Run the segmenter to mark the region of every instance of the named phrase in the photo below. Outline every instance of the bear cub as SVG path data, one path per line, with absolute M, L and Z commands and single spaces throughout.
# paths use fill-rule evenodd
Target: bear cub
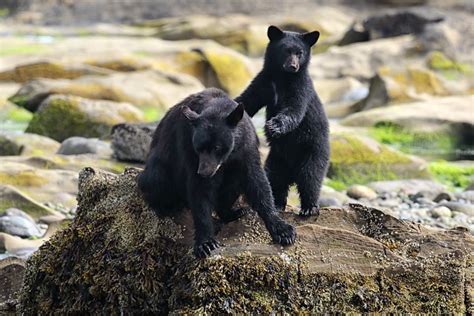
M 211 88 L 198 93 L 191 95 L 170 109 L 160 122 L 154 134 L 144 171 L 138 177 L 138 185 L 150 207 L 159 215 L 171 215 L 185 208 L 191 208 L 195 230 L 194 254 L 201 258 L 209 256 L 211 251 L 219 247 L 215 237 L 212 214 L 214 212 L 225 222 L 237 219 L 242 213 L 231 208 L 242 193 L 249 204 L 263 220 L 274 242 L 284 245 L 293 244 L 296 237 L 295 229 L 280 218 L 274 204 L 271 188 L 260 162 L 259 145 L 255 129 L 249 117 L 245 112 L 243 106 L 228 98 L 224 92 L 218 89 Z
M 317 41 L 319 37 L 319 32 L 299 33 L 283 31 L 274 26 L 269 26 L 267 34 L 270 41 L 266 49 L 263 68 L 243 93 L 235 99 L 238 103 L 243 103 L 246 111 L 250 116 L 254 116 L 262 107 L 266 106 L 266 116 L 265 133 L 271 149 L 265 164 L 267 175 L 271 185 L 277 209 L 285 209 L 287 202 L 289 186 L 296 183 L 301 203 L 300 215 L 306 216 L 319 213 L 319 206 L 318 202 L 322 183 L 327 171 L 329 163 L 329 124 L 321 102 L 314 88 L 308 70 L 311 54 L 311 48 Z

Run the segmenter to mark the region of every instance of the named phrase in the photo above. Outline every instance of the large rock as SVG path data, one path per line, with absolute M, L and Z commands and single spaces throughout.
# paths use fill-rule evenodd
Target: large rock
M 474 96 L 453 96 L 451 97 L 438 98 L 426 101 L 409 103 L 365 111 L 351 115 L 342 120 L 341 124 L 349 126 L 374 126 L 380 123 L 388 123 L 403 127 L 408 130 L 420 132 L 447 132 L 456 137 L 462 143 L 468 143 L 474 133 L 474 117 L 473 112 Z
M 426 95 L 444 96 L 450 93 L 433 71 L 421 68 L 411 67 L 405 70 L 393 70 L 385 68 L 381 68 L 378 72 L 370 81 L 369 93 L 366 98 L 362 99 L 353 106 L 353 110 L 356 112 L 383 106 L 390 103 L 398 103 L 426 98 Z
M 462 230 L 440 231 L 400 221 L 376 209 L 355 205 L 348 208 L 323 209 L 319 218 L 300 219 L 292 213 L 283 213 L 284 217 L 297 226 L 298 237 L 296 245 L 284 248 L 270 243 L 270 239 L 261 222 L 254 214 L 249 214 L 236 222 L 223 226 L 216 238 L 224 245 L 207 260 L 198 260 L 192 256 L 191 248 L 193 232 L 190 215 L 187 211 L 173 220 L 169 218 L 158 219 L 144 203 L 136 187 L 137 170 L 132 169 L 119 176 L 107 174 L 91 169 L 85 169 L 81 174 L 78 215 L 72 224 L 54 236 L 31 257 L 27 264 L 25 279 L 19 298 L 18 312 L 23 314 L 80 311 L 84 313 L 114 313 L 229 314 L 311 313 L 347 311 L 358 313 L 370 312 L 439 313 L 467 313 L 471 298 L 472 276 L 469 271 L 474 249 L 474 238 Z
M 21 259 L 17 258 L 6 258 L 0 260 L 0 284 L 3 284 L 0 288 L 0 313 L 7 315 L 14 312 L 13 306 L 14 306 L 13 302 L 16 297 L 16 293 L 20 290 L 22 284 L 25 268 L 25 261 Z
M 404 154 L 367 137 L 357 136 L 345 133 L 331 134 L 330 143 L 331 152 L 330 157 L 330 167 L 328 172 L 328 176 L 331 180 L 341 182 L 347 185 L 366 183 L 372 181 L 391 179 L 420 177 L 425 178 L 429 176 L 426 162 L 418 158 Z
M 74 95 L 86 98 L 95 99 L 101 99 L 119 102 L 127 102 L 142 107 L 154 107 L 165 109 L 175 104 L 188 95 L 199 91 L 203 89 L 202 84 L 196 79 L 185 74 L 166 73 L 158 70 L 148 70 L 128 73 L 116 73 L 109 76 L 86 76 L 71 80 L 64 79 L 60 80 L 44 79 L 33 80 L 23 85 L 20 89 L 14 96 L 10 97 L 10 101 L 31 111 L 35 112 L 43 100 L 52 94 L 63 94 Z
M 25 238 L 36 237 L 41 237 L 42 233 L 31 217 L 26 213 L 18 209 L 12 208 L 6 210 L 4 214 L 0 215 L 0 232 L 9 234 Z
M 2 185 L 0 185 L 0 214 L 4 214 L 7 209 L 14 208 L 19 208 L 25 212 L 34 219 L 38 219 L 43 216 L 58 215 L 55 211 L 41 204 L 34 200 L 23 192 L 9 185 L 4 185 L 2 181 Z
M 139 122 L 144 120 L 143 113 L 130 104 L 101 100 L 92 100 L 73 96 L 57 95 L 52 95 L 42 102 L 28 126 L 26 132 L 38 134 L 50 137 L 56 140 L 61 141 L 73 136 L 94 137 L 103 137 L 109 135 L 113 125 L 126 122 Z
M 58 142 L 50 138 L 44 136 L 28 133 L 0 132 L 0 156 L 21 155 L 50 155 L 55 153 L 61 145 Z
M 115 158 L 121 161 L 134 162 L 145 162 L 151 143 L 153 134 L 158 123 L 151 123 L 149 124 L 120 124 L 113 127 L 111 135 L 112 139 L 112 143 L 111 143 Z
M 62 142 L 60 147 L 57 152 L 58 154 L 65 155 L 72 155 L 93 154 L 104 157 L 111 157 L 112 151 L 109 143 L 96 138 L 70 137 Z
M 89 65 L 65 65 L 53 62 L 37 62 L 18 66 L 11 70 L 0 72 L 0 81 L 13 81 L 22 83 L 39 78 L 48 78 L 57 79 L 59 78 L 72 79 L 87 75 L 106 75 L 112 72 L 109 70 Z

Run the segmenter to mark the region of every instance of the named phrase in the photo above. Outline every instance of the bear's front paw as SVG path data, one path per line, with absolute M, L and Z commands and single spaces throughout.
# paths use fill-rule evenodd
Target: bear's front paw
M 211 255 L 211 251 L 215 250 L 215 249 L 219 248 L 219 244 L 216 240 L 212 238 L 208 238 L 199 242 L 197 240 L 194 246 L 194 251 L 193 249 L 194 255 L 198 258 L 205 258 Z
M 319 217 L 320 212 L 320 208 L 319 205 L 317 206 L 315 206 L 307 208 L 302 208 L 300 211 L 299 215 L 304 217 L 313 216 Z
M 284 123 L 281 119 L 277 117 L 273 117 L 273 118 L 266 122 L 265 127 L 268 134 L 268 135 L 272 137 L 276 137 L 281 136 L 284 132 Z
M 270 229 L 270 233 L 274 242 L 283 245 L 290 245 L 294 243 L 296 238 L 296 231 L 294 227 L 292 225 L 288 224 L 282 220 L 278 220 L 280 221 L 275 222 Z

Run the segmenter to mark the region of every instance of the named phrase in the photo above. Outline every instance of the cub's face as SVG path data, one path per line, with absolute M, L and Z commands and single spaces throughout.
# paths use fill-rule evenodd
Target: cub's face
M 235 142 L 235 129 L 238 123 L 243 118 L 244 108 L 240 103 L 230 114 L 224 115 L 218 111 L 203 111 L 200 115 L 193 111 L 188 107 L 183 107 L 183 115 L 190 121 L 192 128 L 192 140 L 193 148 L 199 159 L 197 174 L 202 177 L 209 178 L 215 175 L 216 173 L 229 157 L 234 148 Z
M 319 33 L 317 31 L 306 33 L 285 32 L 274 26 L 270 26 L 268 29 L 267 34 L 270 40 L 265 59 L 272 59 L 268 61 L 283 71 L 290 73 L 297 73 L 309 63 L 311 51 L 311 47 L 316 43 L 319 37 Z

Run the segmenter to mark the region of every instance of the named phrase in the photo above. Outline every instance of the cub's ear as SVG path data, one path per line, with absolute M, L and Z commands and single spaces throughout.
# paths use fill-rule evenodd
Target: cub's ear
M 267 35 L 270 41 L 274 41 L 278 40 L 282 38 L 284 34 L 282 30 L 275 26 L 271 25 L 268 29 L 267 31 Z
M 182 112 L 185 117 L 191 122 L 196 120 L 199 116 L 199 114 L 198 114 L 192 110 L 187 106 L 183 106 L 181 109 Z
M 234 127 L 239 123 L 243 116 L 244 112 L 244 107 L 242 103 L 239 103 L 235 109 L 227 116 L 226 121 L 229 126 Z
M 314 45 L 318 41 L 320 34 L 318 31 L 312 31 L 314 32 L 309 32 L 302 34 L 304 42 L 308 44 L 310 47 Z

